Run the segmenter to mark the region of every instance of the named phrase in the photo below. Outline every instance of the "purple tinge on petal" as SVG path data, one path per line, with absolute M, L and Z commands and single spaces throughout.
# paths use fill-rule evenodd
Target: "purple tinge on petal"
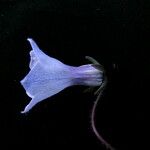
M 102 71 L 95 68 L 94 65 L 90 64 L 86 64 L 88 65 L 84 65 L 74 68 L 73 69 L 73 73 L 74 77 L 73 81 L 75 85 L 80 85 L 93 86 L 97 86 L 101 85 L 103 78 L 103 73 Z

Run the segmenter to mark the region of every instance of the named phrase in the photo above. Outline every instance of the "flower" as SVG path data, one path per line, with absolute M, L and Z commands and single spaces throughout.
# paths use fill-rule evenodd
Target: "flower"
M 26 39 L 29 41 L 32 48 L 30 52 L 30 58 L 31 56 L 30 65 L 29 63 L 30 70 L 29 72 L 21 82 L 22 85 L 26 91 L 27 95 L 32 98 L 28 105 L 25 108 L 21 113 L 25 113 L 27 112 L 34 106 L 41 101 L 58 93 L 64 89 L 70 86 L 76 85 L 95 86 L 99 86 L 102 84 L 103 76 L 103 71 L 99 68 L 97 68 L 97 65 L 92 64 L 82 65 L 78 67 L 75 67 L 67 65 L 54 58 L 50 57 L 40 50 L 40 49 L 34 41 L 30 38 Z

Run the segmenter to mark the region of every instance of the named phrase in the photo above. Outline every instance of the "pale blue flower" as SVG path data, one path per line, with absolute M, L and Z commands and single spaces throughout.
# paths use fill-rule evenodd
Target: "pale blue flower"
M 30 70 L 29 72 L 21 82 L 21 83 L 25 89 L 28 96 L 32 98 L 29 104 L 27 105 L 22 113 L 26 113 L 27 112 L 34 106 L 39 102 L 43 100 L 56 94 L 66 88 L 70 86 L 77 85 L 98 86 L 100 86 L 102 82 L 103 72 L 95 67 L 93 64 L 81 65 L 83 66 L 75 67 L 66 65 L 58 60 L 54 58 L 50 57 L 41 51 L 37 45 L 32 39 L 28 39 L 31 45 L 32 49 L 30 52 L 30 58 L 31 56 L 30 65 L 29 63 Z

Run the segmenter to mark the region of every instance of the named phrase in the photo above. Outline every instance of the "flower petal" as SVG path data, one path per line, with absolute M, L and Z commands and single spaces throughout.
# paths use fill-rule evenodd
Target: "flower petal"
M 39 102 L 59 92 L 65 88 L 72 85 L 70 78 L 69 68 L 70 67 L 66 65 L 55 59 L 48 56 L 41 51 L 33 40 L 29 39 L 30 43 L 33 49 L 30 53 L 31 58 L 29 67 L 30 67 L 31 70 L 21 82 L 21 83 L 25 89 L 28 96 L 32 98 L 31 102 L 26 106 L 24 111 L 21 113 L 24 113 L 28 111 L 35 105 Z
M 31 59 L 31 63 L 35 59 L 33 58 L 37 58 L 35 60 L 42 64 L 45 68 L 51 68 L 49 67 L 53 68 L 57 68 L 55 67 L 59 68 L 65 66 L 65 64 L 64 64 L 58 60 L 54 58 L 50 57 L 40 50 L 40 49 L 34 41 L 35 40 L 33 40 L 30 38 L 26 39 L 30 42 L 32 49 L 32 51 L 30 53 Z

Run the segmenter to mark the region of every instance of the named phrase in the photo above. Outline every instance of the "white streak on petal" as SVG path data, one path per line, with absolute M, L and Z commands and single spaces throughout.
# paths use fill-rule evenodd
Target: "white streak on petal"
M 30 57 L 31 57 L 29 66 L 31 70 L 38 62 L 38 60 L 36 56 L 35 55 L 34 51 L 32 51 L 34 50 L 30 51 Z

